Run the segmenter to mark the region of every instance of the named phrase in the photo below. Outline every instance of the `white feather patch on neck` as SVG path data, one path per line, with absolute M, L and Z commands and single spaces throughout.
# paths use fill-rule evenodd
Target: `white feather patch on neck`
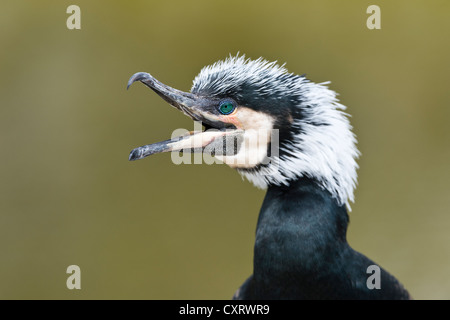
M 326 86 L 328 82 L 318 84 L 310 82 L 303 77 L 299 77 L 289 73 L 285 67 L 261 58 L 254 60 L 247 59 L 243 56 L 236 55 L 203 68 L 194 81 L 191 91 L 214 95 L 236 89 L 243 85 L 250 84 L 259 89 L 255 93 L 255 100 L 267 95 L 280 95 L 293 96 L 302 98 L 291 102 L 301 109 L 302 119 L 294 118 L 292 125 L 300 129 L 298 135 L 291 141 L 279 147 L 284 151 L 280 157 L 274 159 L 266 166 L 262 166 L 257 170 L 243 170 L 237 169 L 239 173 L 259 188 L 266 188 L 270 185 L 289 185 L 291 181 L 303 177 L 308 177 L 316 180 L 321 188 L 328 190 L 341 206 L 345 204 L 350 211 L 349 203 L 354 201 L 353 193 L 357 182 L 357 165 L 356 160 L 359 156 L 359 152 L 356 146 L 356 139 L 349 121 L 345 112 L 346 107 L 339 103 L 335 93 Z
M 293 125 L 301 128 L 299 135 L 287 145 L 280 146 L 287 154 L 271 161 L 277 165 L 270 164 L 257 171 L 246 171 L 238 170 L 241 175 L 245 177 L 257 187 L 264 189 L 271 185 L 289 185 L 291 181 L 303 177 L 315 179 L 322 188 L 328 190 L 340 205 L 345 205 L 350 210 L 350 202 L 354 202 L 354 191 L 357 181 L 357 165 L 356 160 L 360 154 L 356 147 L 356 139 L 346 114 L 342 111 L 347 108 L 338 102 L 335 92 L 327 88 L 326 83 L 319 84 L 305 82 L 301 84 L 302 95 L 307 99 L 298 107 L 303 109 L 304 119 L 294 119 Z

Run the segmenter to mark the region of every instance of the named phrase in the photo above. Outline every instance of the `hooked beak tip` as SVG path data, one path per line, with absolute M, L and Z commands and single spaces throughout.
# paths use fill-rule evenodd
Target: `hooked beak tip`
M 135 148 L 137 149 L 132 150 L 130 153 L 128 160 L 130 161 L 134 161 L 140 159 L 142 157 L 142 153 L 139 148 Z
M 151 75 L 145 72 L 138 72 L 131 76 L 129 80 L 128 79 L 127 87 L 127 91 L 129 88 L 134 82 L 139 81 L 147 80 L 151 79 Z

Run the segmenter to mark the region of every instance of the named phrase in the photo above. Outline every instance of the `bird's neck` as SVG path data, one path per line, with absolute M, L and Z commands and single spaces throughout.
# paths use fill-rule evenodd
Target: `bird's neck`
M 302 178 L 291 182 L 290 186 L 270 186 L 267 192 L 260 211 L 257 228 L 257 235 L 272 234 L 278 232 L 283 232 L 287 237 L 292 234 L 297 239 L 296 244 L 301 245 L 300 240 L 306 237 L 308 240 L 335 240 L 346 241 L 346 233 L 348 225 L 348 215 L 344 205 L 340 206 L 330 193 L 320 187 L 314 180 L 307 178 Z
M 288 186 L 271 186 L 268 190 L 261 209 L 257 227 L 254 257 L 254 279 L 263 286 L 274 287 L 273 283 L 279 283 L 279 287 L 284 287 L 286 279 L 303 284 L 304 281 L 308 282 L 311 277 L 327 273 L 342 251 L 347 249 L 346 233 L 348 224 L 348 217 L 345 206 L 339 206 L 336 200 L 332 198 L 329 192 L 320 188 L 316 182 L 306 177 L 293 182 Z

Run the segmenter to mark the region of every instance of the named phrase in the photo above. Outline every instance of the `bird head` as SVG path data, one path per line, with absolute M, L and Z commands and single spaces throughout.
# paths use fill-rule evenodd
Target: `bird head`
M 230 57 L 203 68 L 194 80 L 190 92 L 183 92 L 161 83 L 148 73 L 140 72 L 133 75 L 128 82 L 128 87 L 138 80 L 154 91 L 168 103 L 196 121 L 201 121 L 206 130 L 194 132 L 172 139 L 136 148 L 130 154 L 129 160 L 137 160 L 156 153 L 187 150 L 204 153 L 207 149 L 213 156 L 232 167 L 258 187 L 265 188 L 271 185 L 288 185 L 294 180 L 304 177 L 313 178 L 321 188 L 328 190 L 341 206 L 353 200 L 353 192 L 356 182 L 357 157 L 359 153 L 356 147 L 356 141 L 346 114 L 342 111 L 346 107 L 338 103 L 335 92 L 327 88 L 326 83 L 316 84 L 301 76 L 289 73 L 285 67 L 261 58 L 254 60 L 247 59 L 243 56 Z

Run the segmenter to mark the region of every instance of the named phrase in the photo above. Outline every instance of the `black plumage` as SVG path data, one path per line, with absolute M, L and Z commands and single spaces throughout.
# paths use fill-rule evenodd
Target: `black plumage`
M 302 178 L 286 186 L 273 186 L 269 187 L 261 209 L 257 226 L 254 254 L 254 273 L 235 294 L 234 299 L 410 299 L 409 294 L 395 278 L 382 268 L 380 275 L 381 289 L 368 289 L 367 282 L 369 275 L 366 268 L 377 264 L 351 248 L 347 242 L 346 235 L 349 219 L 345 206 L 339 206 L 328 192 L 318 187 L 317 183 L 307 178 Z

